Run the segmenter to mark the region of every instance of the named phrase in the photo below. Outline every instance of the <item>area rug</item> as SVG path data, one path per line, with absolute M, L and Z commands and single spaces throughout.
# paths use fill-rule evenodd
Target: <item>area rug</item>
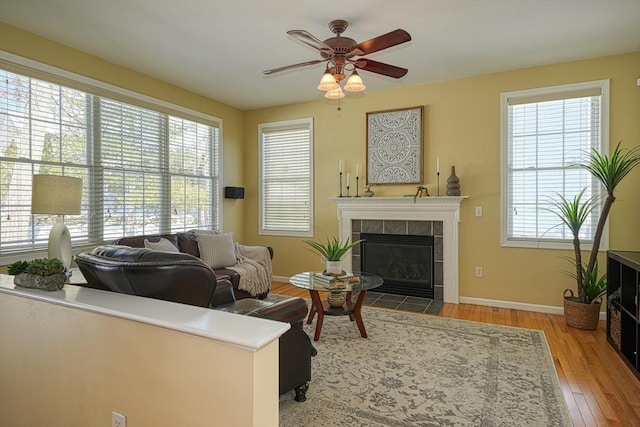
M 319 353 L 312 361 L 312 377 L 306 403 L 295 402 L 291 392 L 280 397 L 280 427 L 321 425 L 326 426 L 543 426 L 572 426 L 544 333 L 540 331 L 364 307 L 363 318 L 369 337 L 362 339 L 355 324 L 345 316 L 336 317 L 326 316 L 319 341 L 314 343 Z M 314 324 L 304 326 L 312 337 Z

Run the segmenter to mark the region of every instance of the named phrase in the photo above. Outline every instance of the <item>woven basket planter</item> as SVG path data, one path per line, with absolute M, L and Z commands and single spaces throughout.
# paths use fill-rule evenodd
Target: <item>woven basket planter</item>
M 563 294 L 564 298 L 564 310 L 565 320 L 567 325 L 578 329 L 593 330 L 597 329 L 599 321 L 600 310 L 602 299 L 600 298 L 595 300 L 590 304 L 586 304 L 578 302 L 571 289 L 566 289 Z M 569 292 L 570 296 L 567 296 L 567 292 Z
M 613 306 L 610 309 L 609 325 L 610 329 L 610 338 L 614 343 L 616 348 L 621 349 L 621 312 Z

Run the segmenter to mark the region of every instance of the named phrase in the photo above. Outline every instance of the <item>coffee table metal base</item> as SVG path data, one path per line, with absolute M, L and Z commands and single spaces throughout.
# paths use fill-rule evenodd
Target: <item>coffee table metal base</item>
M 358 327 L 361 337 L 367 338 L 367 333 L 361 315 L 361 310 L 364 300 L 366 294 L 366 290 L 361 290 L 355 303 L 352 302 L 352 292 L 346 292 L 346 300 L 343 306 L 339 307 L 333 307 L 326 301 L 321 300 L 319 292 L 315 290 L 309 290 L 312 302 L 311 307 L 307 321 L 307 324 L 311 324 L 316 314 L 318 317 L 314 335 L 314 341 L 318 341 L 319 339 L 325 315 L 336 316 L 341 316 L 348 315 L 351 321 L 355 321 Z

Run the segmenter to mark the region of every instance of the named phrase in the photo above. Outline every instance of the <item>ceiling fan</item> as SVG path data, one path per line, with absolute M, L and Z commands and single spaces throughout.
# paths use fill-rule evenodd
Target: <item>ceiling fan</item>
M 360 57 L 410 41 L 412 37 L 405 30 L 398 29 L 363 42 L 359 43 L 350 38 L 341 36 L 348 26 L 348 22 L 344 20 L 334 20 L 329 23 L 329 28 L 336 36 L 327 39 L 322 41 L 305 30 L 291 30 L 287 33 L 304 43 L 318 50 L 322 58 L 272 69 L 262 72 L 268 75 L 278 72 L 326 62 L 327 66 L 318 89 L 328 92 L 325 97 L 332 99 L 345 97 L 339 84 L 346 77 L 345 72 L 352 71 L 352 76 L 346 81 L 345 90 L 353 92 L 363 91 L 365 87 L 356 69 L 359 69 L 395 78 L 400 78 L 407 74 L 408 69 Z

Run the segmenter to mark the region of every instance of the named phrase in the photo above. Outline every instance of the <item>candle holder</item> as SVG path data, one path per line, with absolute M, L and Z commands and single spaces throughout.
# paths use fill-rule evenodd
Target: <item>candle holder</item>
M 360 177 L 356 176 L 356 196 L 354 197 L 359 197 L 359 178 Z
M 437 175 L 437 195 L 439 198 L 440 194 L 440 190 L 439 181 L 440 173 L 438 170 Z
M 349 197 L 349 191 L 350 187 L 347 183 L 346 190 L 346 197 Z
M 343 197 L 342 190 L 342 172 L 339 172 L 339 180 L 340 188 L 339 197 Z

